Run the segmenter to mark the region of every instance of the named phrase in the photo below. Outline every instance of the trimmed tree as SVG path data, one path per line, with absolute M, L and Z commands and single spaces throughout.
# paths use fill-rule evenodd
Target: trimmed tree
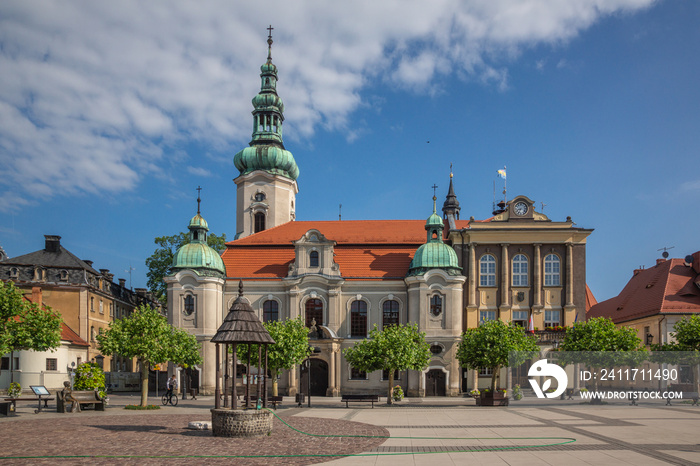
M 47 306 L 40 305 L 25 299 L 22 291 L 14 286 L 13 282 L 0 282 L 0 355 L 20 350 L 46 351 L 55 349 L 60 346 L 61 328 L 62 319 L 60 315 Z
M 182 232 L 176 235 L 156 237 L 154 241 L 158 247 L 151 256 L 146 259 L 145 264 L 148 269 L 147 276 L 148 278 L 147 285 L 150 290 L 164 306 L 167 305 L 167 286 L 163 278 L 172 274 L 172 267 L 176 253 L 182 246 L 190 242 L 189 233 Z M 225 233 L 219 236 L 213 234 L 207 234 L 207 245 L 218 251 L 225 249 L 226 237 Z
M 294 319 L 288 319 L 284 321 L 270 321 L 263 324 L 275 343 L 268 346 L 268 369 L 271 375 L 272 383 L 272 396 L 278 396 L 278 386 L 277 375 L 283 370 L 288 370 L 300 363 L 307 357 L 309 348 L 308 339 L 309 329 L 305 327 L 301 317 Z M 248 350 L 248 344 L 238 344 L 237 351 L 239 359 L 247 358 Z M 251 364 L 257 365 L 258 354 L 256 345 L 252 345 L 251 355 Z
M 581 363 L 592 368 L 610 367 L 627 365 L 633 366 L 648 358 L 648 354 L 635 330 L 628 327 L 617 327 L 612 320 L 602 317 L 590 319 L 584 322 L 577 322 L 568 330 L 558 350 L 562 352 L 559 358 L 559 363 L 563 365 L 575 363 Z M 597 378 L 594 378 L 594 390 L 597 390 Z
M 128 358 L 137 357 L 141 368 L 141 406 L 147 406 L 148 392 L 148 378 L 149 370 L 152 365 L 170 362 L 187 367 L 202 362 L 196 337 L 183 330 L 175 328 L 167 323 L 167 318 L 149 306 L 140 305 L 130 316 L 110 323 L 109 329 L 97 337 L 99 350 L 105 355 L 118 354 Z
M 654 362 L 674 364 L 689 364 L 692 368 L 694 382 L 696 383 L 695 391 L 700 394 L 700 315 L 695 314 L 691 316 L 686 316 L 674 325 L 674 332 L 670 333 L 676 341 L 660 345 L 653 345 L 652 350 L 656 353 L 652 353 Z
M 521 364 L 539 350 L 536 337 L 526 334 L 524 328 L 498 320 L 482 321 L 478 327 L 467 329 L 462 335 L 462 339 L 457 350 L 457 358 L 462 366 L 476 371 L 482 368 L 492 368 L 491 390 L 495 393 L 497 386 L 497 382 L 501 368 L 508 367 L 509 363 L 516 366 Z
M 369 338 L 356 343 L 353 347 L 343 350 L 344 357 L 351 366 L 361 371 L 370 372 L 378 370 L 387 370 L 389 374 L 388 381 L 387 404 L 393 404 L 392 394 L 394 381 L 394 372 L 398 370 L 424 370 L 428 365 L 431 357 L 430 346 L 426 341 L 424 332 L 419 332 L 417 324 L 411 323 L 404 325 L 390 325 L 380 331 L 375 325 L 369 334 Z

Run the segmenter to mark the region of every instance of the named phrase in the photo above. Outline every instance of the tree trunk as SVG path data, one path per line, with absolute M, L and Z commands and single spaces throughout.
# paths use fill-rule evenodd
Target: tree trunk
M 394 371 L 390 369 L 389 374 L 389 383 L 387 401 L 387 405 L 392 405 L 393 403 L 393 386 L 394 380 L 393 375 L 394 377 Z
M 149 368 L 149 364 L 144 361 L 139 360 L 141 367 L 141 405 L 139 406 L 145 407 L 147 406 L 148 392 L 148 384 Z
M 495 392 L 497 388 L 497 382 L 499 375 L 500 370 L 501 366 L 497 366 L 493 368 L 493 371 L 491 383 L 491 389 L 495 394 Z
M 278 396 L 278 385 L 277 374 L 277 370 L 271 370 L 272 384 L 272 396 Z

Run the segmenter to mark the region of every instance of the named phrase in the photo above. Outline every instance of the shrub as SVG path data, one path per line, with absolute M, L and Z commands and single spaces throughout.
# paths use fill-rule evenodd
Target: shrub
M 97 364 L 85 362 L 80 364 L 76 369 L 73 390 L 97 390 L 100 397 L 103 398 L 106 396 L 105 387 L 105 376 L 103 371 Z
M 392 397 L 394 401 L 401 401 L 404 397 L 404 393 L 402 389 L 399 385 L 396 385 L 393 389 L 392 393 Z
M 516 384 L 513 389 L 513 399 L 516 400 L 521 400 L 523 396 L 522 390 L 520 386 L 521 385 Z
M 21 386 L 18 382 L 15 382 L 11 383 L 8 389 L 8 396 L 11 398 L 16 398 L 20 396 L 21 392 Z

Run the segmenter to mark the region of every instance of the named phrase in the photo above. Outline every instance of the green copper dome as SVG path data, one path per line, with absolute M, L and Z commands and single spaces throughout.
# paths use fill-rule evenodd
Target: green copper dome
M 434 207 L 432 215 L 427 219 L 425 227 L 427 234 L 427 242 L 418 248 L 410 265 L 407 276 L 413 276 L 422 275 L 432 269 L 441 269 L 446 271 L 450 275 L 458 275 L 462 272 L 458 264 L 458 259 L 454 249 L 443 242 L 442 235 L 444 226 L 443 221 L 436 213 L 436 197 L 433 197 Z
M 234 164 L 242 176 L 258 170 L 296 180 L 299 174 L 299 169 L 292 154 L 284 148 L 282 132 L 284 105 L 276 90 L 277 77 L 277 67 L 272 63 L 271 52 L 272 39 L 270 34 L 268 38 L 268 55 L 266 63 L 261 66 L 261 91 L 251 100 L 254 107 L 253 114 L 253 130 L 252 139 L 248 147 L 235 154 L 234 159 Z
M 187 269 L 192 270 L 200 276 L 206 276 L 225 277 L 226 273 L 223 261 L 219 253 L 207 244 L 207 239 L 208 225 L 205 219 L 201 215 L 199 211 L 199 204 L 200 200 L 198 197 L 198 212 L 189 222 L 188 229 L 190 230 L 189 237 L 190 242 L 182 246 L 176 253 L 173 263 L 173 269 L 174 273 L 181 269 Z

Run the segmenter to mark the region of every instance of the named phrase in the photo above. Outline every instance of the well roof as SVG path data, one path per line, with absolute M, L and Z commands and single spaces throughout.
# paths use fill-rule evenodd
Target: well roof
M 258 318 L 248 300 L 243 295 L 243 289 L 242 280 L 239 283 L 239 295 L 232 305 L 227 316 L 215 335 L 211 340 L 214 343 L 238 343 L 261 344 L 273 344 L 275 342 L 269 334 Z

